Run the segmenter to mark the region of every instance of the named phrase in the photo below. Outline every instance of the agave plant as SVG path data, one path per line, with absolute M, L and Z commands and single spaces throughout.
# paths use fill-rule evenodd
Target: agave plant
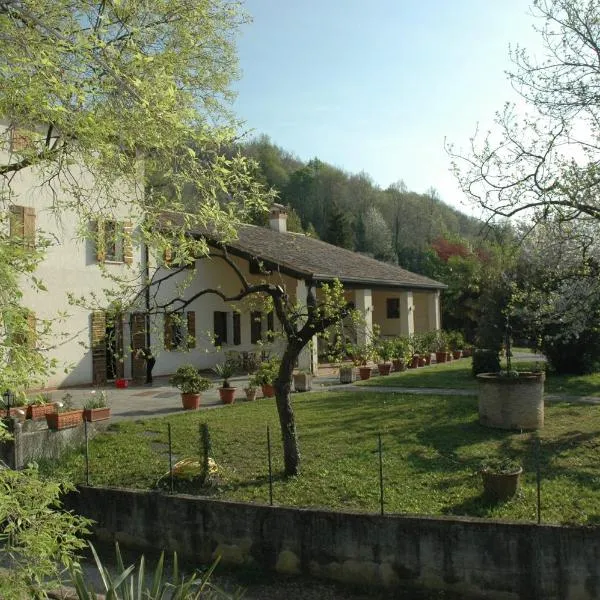
M 90 547 L 103 584 L 106 600 L 237 600 L 242 597 L 243 591 L 239 590 L 232 594 L 227 593 L 209 581 L 218 562 L 218 558 L 205 573 L 194 572 L 186 578 L 180 572 L 176 552 L 173 556 L 173 569 L 170 578 L 166 578 L 164 568 L 164 551 L 160 556 L 159 560 L 151 576 L 147 576 L 144 555 L 140 559 L 138 565 L 131 565 L 125 569 L 118 543 L 115 548 L 117 574 L 113 576 L 101 560 L 91 542 Z M 71 570 L 71 578 L 79 600 L 96 600 L 96 593 L 86 582 L 80 570 Z M 146 580 L 151 581 L 149 588 Z

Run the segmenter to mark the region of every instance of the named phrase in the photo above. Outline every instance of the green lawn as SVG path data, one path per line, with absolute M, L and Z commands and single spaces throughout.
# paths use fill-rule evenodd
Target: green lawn
M 378 376 L 356 384 L 368 386 L 431 388 L 468 389 L 477 389 L 477 381 L 471 376 L 471 366 L 472 360 L 469 358 L 417 369 L 410 369 L 400 373 L 394 373 L 384 377 Z M 600 396 L 600 373 L 589 375 L 558 375 L 550 373 L 547 377 L 545 384 L 545 390 L 550 393 L 570 395 L 583 395 Z M 544 364 L 535 362 L 515 361 L 512 365 L 519 370 L 539 369 Z
M 476 398 L 367 393 L 333 392 L 298 395 L 294 397 L 303 462 L 303 475 L 286 480 L 281 477 L 282 465 L 276 411 L 272 400 L 266 399 L 212 410 L 135 422 L 120 422 L 90 443 L 92 484 L 148 488 L 167 470 L 167 422 L 172 424 L 174 451 L 178 457 L 198 456 L 198 424 L 208 421 L 213 444 L 213 455 L 219 466 L 221 482 L 212 492 L 216 497 L 268 503 L 266 425 L 270 424 L 274 456 L 274 498 L 275 504 L 334 508 L 378 512 L 379 505 L 377 435 L 380 431 L 384 446 L 385 511 L 418 514 L 461 514 L 524 520 L 535 520 L 535 462 L 531 435 L 483 428 L 477 422 Z M 600 520 L 600 477 L 597 466 L 600 461 L 600 409 L 592 406 L 557 405 L 548 406 L 541 454 L 543 521 L 595 523 Z M 481 498 L 481 483 L 477 471 L 481 460 L 490 456 L 512 456 L 522 461 L 525 471 L 522 493 L 510 502 L 493 507 Z M 46 464 L 43 469 L 70 475 L 77 482 L 84 481 L 84 461 L 81 452 L 74 452 L 57 465 Z

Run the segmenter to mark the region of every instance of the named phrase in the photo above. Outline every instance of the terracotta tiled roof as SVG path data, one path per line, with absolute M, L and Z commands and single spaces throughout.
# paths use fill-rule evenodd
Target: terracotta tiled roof
M 240 225 L 238 229 L 238 239 L 228 242 L 227 246 L 231 253 L 250 258 L 255 258 L 271 264 L 267 268 L 278 267 L 296 277 L 312 279 L 316 281 L 331 281 L 336 278 L 345 284 L 357 286 L 372 286 L 431 289 L 445 289 L 445 284 L 406 270 L 398 266 L 385 263 L 364 255 L 300 234 L 288 232 L 282 233 L 269 228 L 250 225 Z M 216 241 L 206 228 L 199 226 L 190 228 L 190 233 Z M 178 223 L 177 215 L 170 214 L 167 219 L 173 223 Z

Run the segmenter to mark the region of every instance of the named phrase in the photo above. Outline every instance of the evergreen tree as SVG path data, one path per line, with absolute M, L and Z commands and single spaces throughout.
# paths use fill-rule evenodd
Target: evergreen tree
M 325 241 L 337 246 L 349 249 L 353 249 L 353 234 L 351 226 L 346 213 L 340 209 L 338 204 L 335 200 L 329 207 L 327 219 L 327 226 L 326 230 Z

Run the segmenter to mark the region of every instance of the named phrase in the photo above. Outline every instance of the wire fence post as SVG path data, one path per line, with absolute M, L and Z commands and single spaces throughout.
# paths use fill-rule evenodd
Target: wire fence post
M 379 431 L 378 436 L 378 444 L 379 466 L 379 474 L 380 496 L 380 514 L 384 516 L 384 493 L 383 470 L 382 443 L 381 433 Z
M 536 434 L 534 440 L 535 438 L 535 451 L 536 473 L 537 500 L 537 523 L 541 525 L 541 479 L 540 456 L 540 440 L 539 435 Z
M 267 425 L 267 443 L 268 461 L 269 483 L 269 497 L 270 505 L 273 506 L 273 493 L 272 470 L 272 462 L 271 451 L 270 430 L 269 425 Z
M 170 490 L 172 494 L 174 490 L 173 472 L 172 459 L 172 442 L 171 425 L 172 424 L 168 423 L 168 441 L 169 463 L 170 485 Z
M 89 453 L 89 448 L 88 425 L 88 421 L 84 419 L 84 425 L 85 447 L 85 458 L 86 480 L 86 485 L 89 486 L 90 484 L 90 476 Z

